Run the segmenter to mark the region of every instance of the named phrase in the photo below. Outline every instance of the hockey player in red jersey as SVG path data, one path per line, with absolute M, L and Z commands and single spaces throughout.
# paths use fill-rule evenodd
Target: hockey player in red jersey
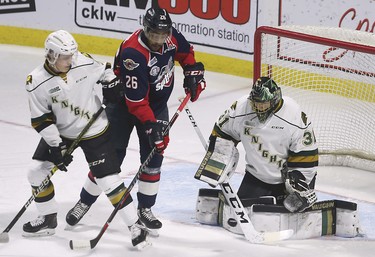
M 86 125 L 91 118 L 89 118 L 101 108 L 101 102 L 99 96 L 95 94 L 95 86 L 99 81 L 103 86 L 103 92 L 108 88 L 114 88 L 118 86 L 118 80 L 109 64 L 100 63 L 89 56 L 78 51 L 78 46 L 72 35 L 61 29 L 50 34 L 45 41 L 45 54 L 46 60 L 28 75 L 26 87 L 30 106 L 32 126 L 42 137 L 33 156 L 33 163 L 27 176 L 33 189 L 38 188 L 54 166 L 63 171 L 67 171 L 67 167 L 72 160 L 72 156 L 64 154 Z M 82 149 L 92 173 L 96 178 L 97 185 L 103 191 L 115 207 L 127 189 L 119 175 L 120 166 L 110 139 L 108 118 L 103 112 L 89 128 L 78 145 Z M 51 179 L 47 186 L 36 196 L 35 201 L 39 214 L 38 218 L 23 225 L 24 236 L 29 237 L 50 235 L 54 234 L 57 226 L 57 211 L 58 207 L 54 197 L 55 193 L 54 186 Z M 147 238 L 148 231 L 139 220 L 132 198 L 130 196 L 119 211 L 131 233 L 132 239 L 132 244 L 138 248 L 142 248 L 148 245 Z
M 168 135 L 162 136 L 163 130 L 169 119 L 167 103 L 174 86 L 174 77 L 175 61 L 179 62 L 184 71 L 184 79 L 183 86 L 186 93 L 190 93 L 192 102 L 196 101 L 206 85 L 204 78 L 204 65 L 200 62 L 196 62 L 192 45 L 188 43 L 184 36 L 172 27 L 172 22 L 168 13 L 165 9 L 151 8 L 146 11 L 143 22 L 144 28 L 136 31 L 127 39 L 122 42 L 115 57 L 114 66 L 115 73 L 120 79 L 124 87 L 124 98 L 118 103 L 111 105 L 107 108 L 107 114 L 112 126 L 116 150 L 120 161 L 124 159 L 132 130 L 136 128 L 139 140 L 141 162 L 144 162 L 154 145 L 158 153 L 152 159 L 140 176 L 138 187 L 138 215 L 141 221 L 151 230 L 161 229 L 162 224 L 151 211 L 151 207 L 155 204 L 159 186 L 161 166 L 163 159 L 163 152 L 167 147 L 169 140 Z M 81 192 L 81 198 L 76 205 L 67 215 L 67 223 L 74 226 L 83 216 L 95 201 L 100 192 L 95 184 L 95 179 L 89 172 L 89 177 Z

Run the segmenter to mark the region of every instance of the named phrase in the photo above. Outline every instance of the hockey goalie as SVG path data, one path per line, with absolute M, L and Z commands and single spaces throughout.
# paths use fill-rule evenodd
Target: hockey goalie
M 231 107 L 224 112 L 216 122 L 210 137 L 207 152 L 194 177 L 215 187 L 223 183 L 228 183 L 236 168 L 239 158 L 237 144 L 241 142 L 246 153 L 245 159 L 246 163 L 245 174 L 240 184 L 237 194 L 252 224 L 257 231 L 270 232 L 292 229 L 294 233 L 291 239 L 301 239 L 312 238 L 327 235 L 334 235 L 342 237 L 356 237 L 359 233 L 359 222 L 357 214 L 357 205 L 351 202 L 335 200 L 317 202 L 317 197 L 314 189 L 317 174 L 318 160 L 318 148 L 314 133 L 312 124 L 307 115 L 293 99 L 282 95 L 281 89 L 274 80 L 268 77 L 261 77 L 253 85 L 250 94 L 244 96 L 233 103 Z M 204 188 L 200 189 L 196 206 L 196 218 L 201 224 L 219 225 L 236 234 L 244 234 L 233 209 L 226 199 L 224 190 Z

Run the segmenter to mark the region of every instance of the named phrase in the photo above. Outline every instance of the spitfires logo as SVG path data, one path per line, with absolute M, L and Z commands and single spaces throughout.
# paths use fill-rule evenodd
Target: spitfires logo
M 127 59 L 123 61 L 123 64 L 126 69 L 131 71 L 132 70 L 133 70 L 139 66 L 139 63 L 134 62 L 132 59 Z
M 36 11 L 35 4 L 35 0 L 14 0 L 10 1 L 0 1 L 0 14 L 7 13 L 11 13 L 28 12 L 32 12 Z

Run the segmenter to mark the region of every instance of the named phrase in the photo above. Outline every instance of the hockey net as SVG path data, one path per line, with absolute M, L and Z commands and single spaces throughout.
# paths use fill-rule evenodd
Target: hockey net
M 282 94 L 290 96 L 298 102 L 312 121 L 319 148 L 319 165 L 346 166 L 375 171 L 375 34 L 348 29 L 305 26 L 280 26 L 278 27 L 261 27 L 257 29 L 254 38 L 254 80 L 260 76 L 271 76 L 282 89 Z

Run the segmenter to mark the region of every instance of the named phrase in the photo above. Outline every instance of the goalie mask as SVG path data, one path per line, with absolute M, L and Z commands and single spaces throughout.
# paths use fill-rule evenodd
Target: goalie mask
M 165 9 L 155 8 L 151 8 L 147 10 L 143 20 L 144 33 L 148 41 L 148 45 L 151 50 L 155 51 L 159 50 L 167 38 L 171 35 L 172 27 L 172 22 L 168 13 Z
M 254 84 L 250 93 L 249 98 L 252 108 L 256 113 L 260 122 L 265 122 L 270 115 L 277 107 L 282 97 L 281 90 L 277 85 L 274 80 L 268 77 L 260 77 Z
M 78 50 L 78 46 L 75 40 L 71 34 L 66 31 L 62 30 L 58 30 L 50 34 L 47 38 L 45 42 L 45 57 L 50 64 L 53 65 L 55 64 L 60 55 L 66 56 L 70 56 L 74 55 L 77 51 Z

